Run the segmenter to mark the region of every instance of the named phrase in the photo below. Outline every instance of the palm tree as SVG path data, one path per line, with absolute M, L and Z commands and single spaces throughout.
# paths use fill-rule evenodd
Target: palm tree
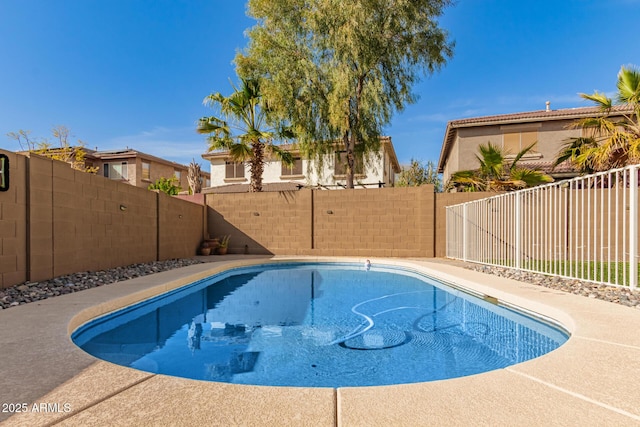
M 599 107 L 601 114 L 596 117 L 582 119 L 575 122 L 572 127 L 586 129 L 590 131 L 591 136 L 569 139 L 558 154 L 554 166 L 567 160 L 583 172 L 601 171 L 623 166 L 640 161 L 640 70 L 631 66 L 627 67 L 623 66 L 618 74 L 616 101 L 623 108 L 617 108 L 612 99 L 597 91 L 592 94 L 579 94 L 585 99 L 592 101 Z M 612 114 L 622 118 L 614 121 Z
M 286 164 L 293 164 L 293 156 L 273 143 L 276 138 L 289 138 L 293 136 L 288 128 L 277 126 L 270 120 L 268 106 L 261 94 L 259 81 L 252 79 L 242 79 L 239 89 L 232 85 L 235 91 L 227 97 L 217 93 L 211 94 L 204 99 L 204 104 L 212 107 L 218 110 L 219 115 L 200 118 L 196 132 L 203 134 L 208 134 L 209 151 L 220 150 L 228 150 L 231 157 L 234 161 L 249 162 L 251 178 L 250 192 L 262 192 L 262 178 L 266 156 L 273 155 L 280 159 Z
M 188 169 L 187 178 L 191 194 L 196 194 L 201 193 L 202 187 L 201 165 L 198 165 L 193 158 L 192 161 L 189 165 Z
M 451 176 L 445 190 L 452 190 L 473 192 L 478 191 L 511 191 L 539 185 L 553 181 L 552 177 L 542 172 L 519 166 L 518 163 L 523 156 L 532 149 L 535 144 L 529 146 L 517 153 L 513 160 L 509 163 L 503 150 L 499 147 L 490 143 L 479 146 L 479 153 L 476 157 L 480 164 L 480 169 L 458 171 Z
M 554 169 L 559 165 L 567 161 L 580 171 L 583 174 L 590 174 L 596 172 L 594 166 L 590 160 L 592 151 L 599 146 L 598 145 L 594 137 L 575 137 L 567 139 L 565 144 L 562 145 L 552 166 Z

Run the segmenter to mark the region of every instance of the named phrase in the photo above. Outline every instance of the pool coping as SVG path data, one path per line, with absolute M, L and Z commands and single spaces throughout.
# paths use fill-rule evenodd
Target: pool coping
M 209 425 L 312 425 L 368 426 L 444 424 L 451 425 L 565 425 L 640 425 L 640 363 L 640 335 L 635 330 L 640 323 L 640 310 L 465 269 L 453 263 L 435 259 L 370 258 L 372 263 L 412 268 L 454 284 L 556 320 L 572 334 L 566 345 L 542 357 L 492 372 L 448 380 L 424 383 L 340 389 L 249 386 L 203 382 L 146 373 L 100 361 L 86 354 L 70 341 L 71 332 L 90 319 L 229 268 L 267 262 L 314 261 L 365 262 L 362 257 L 248 256 L 226 256 L 224 260 L 190 266 L 0 311 L 0 352 L 3 362 L 0 366 L 0 376 L 8 387 L 0 388 L 0 404 L 25 404 L 26 410 L 7 419 L 8 412 L 0 413 L 5 425 L 72 425 L 105 424 L 113 425 L 172 424 L 190 425 L 205 422 Z

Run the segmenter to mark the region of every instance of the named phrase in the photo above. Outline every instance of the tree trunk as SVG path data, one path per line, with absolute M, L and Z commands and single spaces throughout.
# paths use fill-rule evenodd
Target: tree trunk
M 252 144 L 252 148 L 253 154 L 250 163 L 251 175 L 250 192 L 262 192 L 262 181 L 264 166 L 264 144 L 259 141 Z
M 350 189 L 354 189 L 354 182 L 355 160 L 353 142 L 352 138 L 349 137 L 349 132 L 345 132 L 343 137 L 343 141 L 345 146 L 346 152 L 346 158 L 347 162 L 346 169 L 346 188 Z
M 201 179 L 201 168 L 199 164 L 195 163 L 194 159 L 190 164 L 188 169 L 187 178 L 189 185 L 192 194 L 196 194 L 201 193 L 202 184 Z
M 360 123 L 360 103 L 362 94 L 365 75 L 358 76 L 355 98 L 352 105 L 351 101 L 349 101 L 349 115 L 347 122 L 349 125 L 350 131 L 345 132 L 344 138 L 347 155 L 347 177 L 346 188 L 350 189 L 354 189 L 355 163 L 355 153 L 356 137 Z M 356 111 L 351 111 L 352 107 Z

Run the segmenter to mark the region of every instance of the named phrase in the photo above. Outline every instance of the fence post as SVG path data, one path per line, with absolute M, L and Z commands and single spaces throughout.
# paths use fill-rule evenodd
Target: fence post
M 463 243 L 462 252 L 462 257 L 463 261 L 467 262 L 467 225 L 468 207 L 468 203 L 464 203 L 463 206 L 463 226 L 462 245 Z
M 632 290 L 637 289 L 638 281 L 638 197 L 638 166 L 633 166 L 629 168 L 630 177 L 629 200 L 629 285 Z
M 514 216 L 515 214 L 514 222 L 515 230 L 514 228 L 515 240 L 515 268 L 520 270 L 521 266 L 521 192 L 514 192 L 515 199 L 515 203 Z

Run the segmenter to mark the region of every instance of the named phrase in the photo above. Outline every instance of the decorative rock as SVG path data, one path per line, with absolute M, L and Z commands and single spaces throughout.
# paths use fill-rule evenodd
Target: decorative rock
M 146 264 L 136 264 L 129 266 L 94 272 L 81 272 L 55 278 L 50 280 L 38 282 L 26 282 L 0 291 L 0 310 L 39 300 L 92 288 L 150 274 L 201 263 L 202 261 L 194 259 L 172 259 L 174 260 L 159 261 Z
M 640 308 L 640 292 L 631 292 L 626 288 L 588 282 L 584 282 L 576 279 L 571 279 L 549 276 L 537 273 L 519 271 L 503 267 L 483 266 L 472 264 L 465 264 L 466 268 L 484 273 L 508 278 L 519 281 L 579 295 L 594 299 L 596 298 L 610 302 L 632 307 Z

